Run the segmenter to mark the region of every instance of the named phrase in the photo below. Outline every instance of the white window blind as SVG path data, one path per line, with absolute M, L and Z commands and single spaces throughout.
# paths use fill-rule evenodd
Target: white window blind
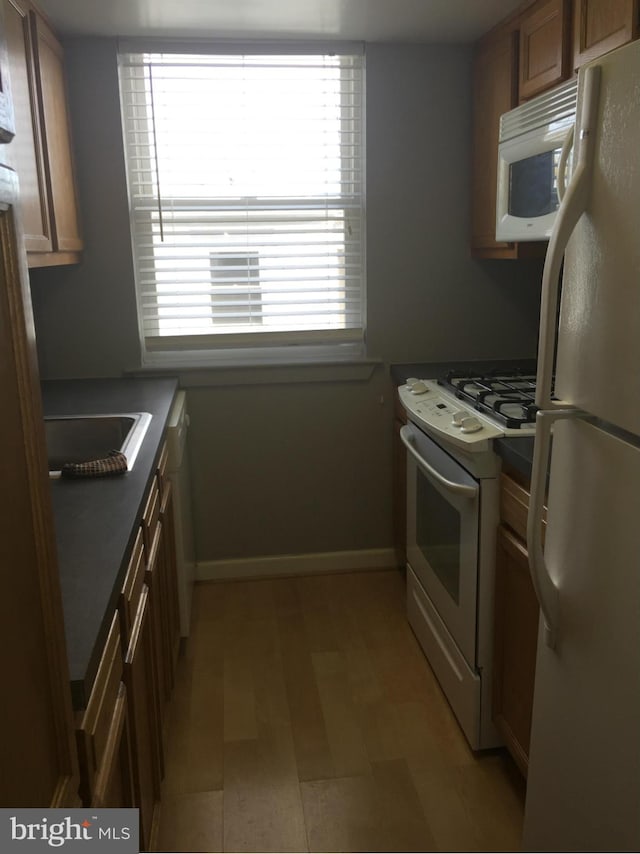
M 146 352 L 329 344 L 362 341 L 364 292 L 363 152 L 363 58 L 360 51 L 279 53 L 275 52 L 169 52 L 121 50 L 119 63 L 124 135 L 140 327 Z

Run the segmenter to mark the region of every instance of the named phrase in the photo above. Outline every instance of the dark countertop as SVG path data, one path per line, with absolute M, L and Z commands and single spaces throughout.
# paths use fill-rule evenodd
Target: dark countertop
M 420 363 L 391 365 L 390 372 L 393 380 L 397 385 L 404 384 L 409 376 L 414 376 L 423 379 L 431 379 L 443 376 L 450 370 L 466 370 L 483 371 L 503 368 L 507 369 L 515 367 L 535 372 L 537 363 L 533 360 L 516 360 L 512 359 L 476 362 Z M 524 476 L 530 481 L 533 456 L 534 437 L 525 436 L 523 437 L 512 437 L 494 440 L 494 450 L 502 460 Z
M 45 381 L 42 385 L 44 415 L 72 415 L 118 413 L 144 411 L 151 413 L 153 417 L 132 471 L 120 476 L 91 479 L 54 479 L 50 481 L 55 524 L 67 648 L 74 708 L 81 709 L 86 706 L 123 581 L 138 526 L 144 509 L 143 501 L 155 469 L 170 409 L 177 387 L 176 379 L 124 379 L 68 380 Z
M 531 476 L 534 446 L 534 436 L 510 438 L 512 437 L 494 440 L 494 450 L 502 460 L 524 476 L 527 481 L 531 482 Z
M 479 372 L 501 369 L 507 370 L 517 368 L 535 373 L 536 369 L 536 361 L 531 359 L 510 359 L 508 360 L 493 360 L 450 362 L 442 363 L 418 363 L 394 364 L 390 366 L 390 372 L 393 380 L 397 385 L 404 384 L 408 378 L 412 376 L 422 379 L 436 379 L 444 376 L 450 370 L 463 370 Z

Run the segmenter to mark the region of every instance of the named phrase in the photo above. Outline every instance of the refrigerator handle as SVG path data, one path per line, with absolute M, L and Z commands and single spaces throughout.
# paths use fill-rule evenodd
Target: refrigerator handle
M 576 409 L 555 409 L 545 411 L 540 409 L 536 415 L 536 430 L 527 525 L 527 545 L 531 578 L 544 622 L 544 641 L 548 647 L 555 649 L 559 619 L 559 591 L 550 575 L 545 561 L 542 540 L 542 524 L 551 446 L 551 432 L 553 423 L 559 419 L 579 418 L 585 415 L 583 411 Z
M 557 182 L 557 193 L 559 201 L 562 202 L 566 192 L 566 169 L 569 153 L 573 145 L 574 139 L 574 126 L 571 126 L 564 141 L 561 152 L 558 165 Z
M 536 405 L 541 409 L 552 409 L 554 405 L 551 399 L 553 383 L 557 309 L 560 271 L 566 247 L 573 232 L 588 203 L 591 184 L 591 175 L 595 150 L 595 125 L 598 108 L 601 68 L 597 65 L 587 67 L 584 71 L 584 83 L 576 162 L 573 173 L 558 212 L 548 247 L 543 271 L 538 352 L 538 368 L 536 386 Z

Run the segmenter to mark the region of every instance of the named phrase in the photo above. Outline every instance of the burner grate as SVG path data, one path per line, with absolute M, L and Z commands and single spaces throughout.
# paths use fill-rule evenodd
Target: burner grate
M 535 422 L 537 407 L 535 403 L 536 378 L 533 374 L 516 369 L 508 371 L 485 372 L 477 374 L 466 372 L 450 371 L 438 382 L 452 391 L 460 399 L 472 404 L 477 410 L 494 418 L 505 427 L 517 429 Z

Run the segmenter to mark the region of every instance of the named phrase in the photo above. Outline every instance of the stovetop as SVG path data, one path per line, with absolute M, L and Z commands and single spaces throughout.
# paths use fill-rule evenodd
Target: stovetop
M 536 407 L 535 402 L 535 375 L 530 371 L 500 368 L 481 372 L 465 371 L 451 371 L 436 379 L 409 378 L 399 389 L 400 400 L 410 419 L 448 449 L 453 447 L 468 454 L 490 453 L 494 439 L 534 436 L 535 432 Z
M 504 427 L 515 430 L 534 427 L 537 408 L 535 404 L 536 378 L 535 374 L 514 369 L 508 371 L 500 370 L 478 373 L 450 371 L 437 382 L 458 398 Z

